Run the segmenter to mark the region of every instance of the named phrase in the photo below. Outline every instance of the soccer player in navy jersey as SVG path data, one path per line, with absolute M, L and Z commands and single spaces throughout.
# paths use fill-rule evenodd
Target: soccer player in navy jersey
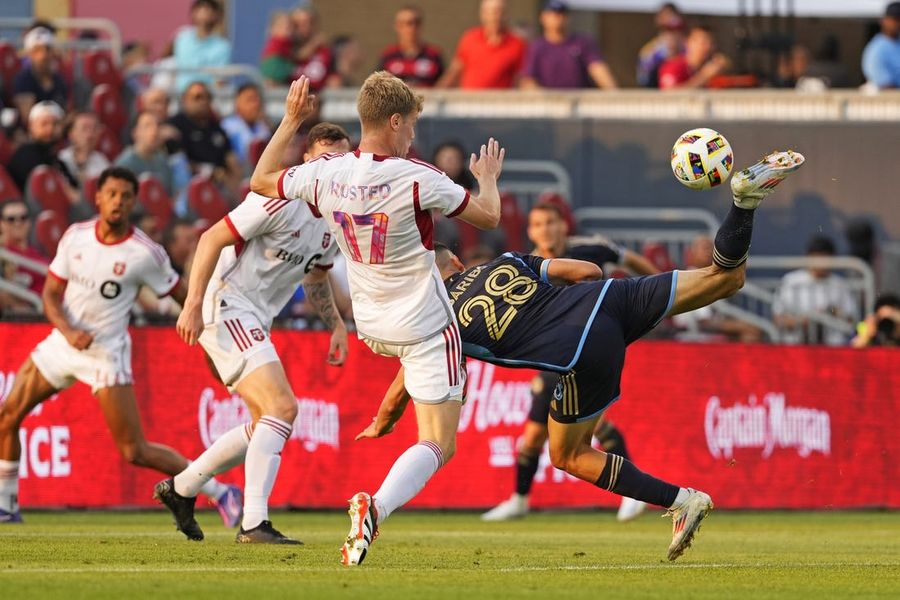
M 623 267 L 636 275 L 651 275 L 660 272 L 646 258 L 599 235 L 570 237 L 567 224 L 559 208 L 552 203 L 538 203 L 529 211 L 527 235 L 534 247 L 531 253 L 546 259 L 573 258 L 593 263 L 602 269 L 612 266 Z M 552 397 L 560 376 L 554 371 L 543 371 L 536 376 L 532 383 L 532 404 L 517 450 L 515 473 L 515 490 L 511 496 L 482 515 L 482 520 L 493 522 L 525 517 L 528 513 L 530 491 L 539 466 L 541 454 L 548 437 L 548 422 Z M 612 422 L 602 418 L 598 423 L 595 437 L 605 451 L 628 459 L 624 436 Z M 623 496 L 617 516 L 618 520 L 625 521 L 635 518 L 643 512 L 646 504 Z
M 732 178 L 733 206 L 716 235 L 713 265 L 691 271 L 677 271 L 637 278 L 596 281 L 602 275 L 596 264 L 572 259 L 545 259 L 539 256 L 508 253 L 489 263 L 464 271 L 461 262 L 444 247 L 436 257 L 459 323 L 464 355 L 503 366 L 535 368 L 561 373 L 550 407 L 549 434 L 551 460 L 554 466 L 610 492 L 667 508 L 673 520 L 673 538 L 668 550 L 668 560 L 675 560 L 689 547 L 703 519 L 713 507 L 712 499 L 704 492 L 674 485 L 643 472 L 623 457 L 592 448 L 590 439 L 603 412 L 619 397 L 621 376 L 627 346 L 650 331 L 665 317 L 693 310 L 735 294 L 743 285 L 755 210 L 776 185 L 805 162 L 803 156 L 789 151 L 773 153 Z M 389 434 L 408 401 L 401 370 L 386 395 L 372 424 L 356 439 Z

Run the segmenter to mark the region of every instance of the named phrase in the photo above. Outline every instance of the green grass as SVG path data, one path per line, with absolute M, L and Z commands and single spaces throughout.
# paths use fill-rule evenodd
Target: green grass
M 473 514 L 400 513 L 391 517 L 361 568 L 340 568 L 338 550 L 349 521 L 341 513 L 278 513 L 272 518 L 279 529 L 306 540 L 305 547 L 238 546 L 214 514 L 205 512 L 198 517 L 208 536 L 203 543 L 190 543 L 174 531 L 165 513 L 28 513 L 26 525 L 0 525 L 0 599 L 52 598 L 242 599 L 355 597 L 362 600 L 420 598 L 589 598 L 596 600 L 627 598 L 806 598 L 900 598 L 900 513 L 734 513 L 712 512 L 693 548 L 674 564 L 664 560 L 671 524 L 652 513 L 626 525 L 616 523 L 611 513 L 537 514 L 516 523 L 484 524 Z

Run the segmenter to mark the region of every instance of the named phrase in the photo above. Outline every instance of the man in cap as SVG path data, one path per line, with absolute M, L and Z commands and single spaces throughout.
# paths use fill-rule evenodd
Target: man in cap
M 51 101 L 63 106 L 68 105 L 69 91 L 65 83 L 54 65 L 54 32 L 46 27 L 39 26 L 33 28 L 24 35 L 23 44 L 28 61 L 14 78 L 12 87 L 14 102 L 22 119 L 28 118 L 33 104 L 44 101 Z
M 881 89 L 900 87 L 900 2 L 891 2 L 886 8 L 885 14 L 880 21 L 881 31 L 872 38 L 864 49 L 862 57 L 862 69 L 867 81 Z

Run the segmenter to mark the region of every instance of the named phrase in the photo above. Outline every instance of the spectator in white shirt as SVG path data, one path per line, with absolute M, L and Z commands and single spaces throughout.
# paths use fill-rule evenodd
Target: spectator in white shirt
M 97 176 L 110 165 L 109 159 L 96 149 L 100 131 L 100 125 L 97 116 L 90 112 L 77 112 L 71 119 L 67 131 L 69 145 L 59 153 L 59 159 L 64 163 L 71 174 L 76 177 L 82 186 L 88 180 Z M 93 198 L 88 200 L 93 203 Z
M 782 279 L 773 304 L 773 316 L 782 333 L 782 342 L 792 344 L 810 343 L 837 346 L 845 345 L 850 337 L 832 328 L 827 328 L 810 319 L 813 314 L 826 315 L 853 324 L 859 317 L 857 303 L 845 279 L 826 268 L 816 267 L 789 272 Z M 810 257 L 834 257 L 836 247 L 830 238 L 823 236 L 815 236 L 808 242 L 806 255 Z

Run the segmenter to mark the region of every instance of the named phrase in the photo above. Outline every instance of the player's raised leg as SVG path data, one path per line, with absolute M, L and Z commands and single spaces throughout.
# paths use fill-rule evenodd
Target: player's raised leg
M 0 406 L 0 523 L 17 523 L 22 521 L 18 502 L 19 490 L 19 470 L 21 451 L 19 429 L 22 421 L 36 406 L 59 391 L 45 379 L 33 362 L 29 357 L 16 374 L 13 386 L 5 401 Z

